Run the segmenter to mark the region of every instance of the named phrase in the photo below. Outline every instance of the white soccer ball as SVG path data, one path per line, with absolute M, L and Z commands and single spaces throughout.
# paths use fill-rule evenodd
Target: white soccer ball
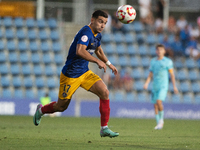
M 116 13 L 116 15 L 119 21 L 125 24 L 128 24 L 134 21 L 136 17 L 136 12 L 134 8 L 132 6 L 128 5 L 123 5 L 119 7 Z

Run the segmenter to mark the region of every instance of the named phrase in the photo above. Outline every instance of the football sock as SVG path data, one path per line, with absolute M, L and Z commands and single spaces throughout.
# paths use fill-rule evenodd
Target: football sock
M 156 123 L 158 124 L 160 119 L 159 114 L 155 114 Z
M 164 111 L 159 111 L 159 117 L 162 122 L 164 122 Z
M 110 112 L 109 99 L 108 100 L 104 100 L 100 99 L 100 104 L 99 109 L 101 116 L 101 127 L 103 127 L 107 126 L 109 120 Z
M 44 105 L 41 109 L 42 114 L 46 114 L 53 113 L 55 112 L 53 108 L 53 104 L 57 102 L 54 102 L 56 101 L 49 103 L 51 104 Z
M 108 127 L 109 126 L 101 126 L 101 129 L 104 129 Z

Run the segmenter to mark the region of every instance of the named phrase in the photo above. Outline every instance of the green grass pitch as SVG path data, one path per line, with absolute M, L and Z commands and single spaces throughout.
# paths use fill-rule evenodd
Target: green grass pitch
M 139 119 L 117 118 L 111 118 L 109 122 L 109 126 L 113 131 L 117 131 L 120 133 L 119 137 L 113 138 L 104 137 L 101 138 L 99 134 L 100 128 L 100 118 L 84 118 L 62 117 L 57 117 L 53 118 L 49 117 L 43 117 L 40 125 L 36 127 L 32 122 L 32 117 L 28 116 L 0 116 L 0 150 L 73 150 L 92 150 L 96 149 L 105 150 L 144 150 L 200 150 L 200 120 L 165 120 L 165 125 L 163 129 L 158 131 L 153 129 L 155 125 L 155 120 L 151 119 Z

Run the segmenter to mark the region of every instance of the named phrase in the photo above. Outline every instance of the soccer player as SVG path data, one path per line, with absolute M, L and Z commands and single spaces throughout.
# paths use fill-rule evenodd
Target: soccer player
M 62 112 L 67 109 L 70 103 L 72 96 L 77 89 L 81 87 L 97 95 L 100 99 L 100 103 L 99 110 L 101 115 L 100 119 L 101 121 L 101 125 L 100 136 L 103 137 L 107 136 L 112 138 L 118 136 L 119 133 L 111 131 L 107 126 L 109 119 L 110 112 L 109 99 L 109 92 L 106 86 L 99 76 L 93 73 L 88 67 L 88 63 L 91 62 L 96 63 L 100 69 L 103 69 L 106 73 L 107 66 L 111 69 L 114 74 L 117 75 L 118 71 L 115 66 L 112 65 L 105 55 L 101 47 L 101 34 L 107 22 L 108 15 L 104 11 L 98 10 L 92 14 L 91 21 L 89 25 L 84 26 L 76 35 L 69 49 L 68 56 L 60 76 L 60 84 L 58 98 L 58 102 L 53 102 L 47 105 L 42 106 L 41 104 L 38 104 L 35 114 L 33 118 L 33 122 L 36 126 L 40 123 L 42 115 L 57 112 Z M 95 52 L 97 58 L 91 55 Z
M 157 57 L 156 57 L 151 60 L 150 67 L 150 72 L 144 85 L 144 89 L 147 89 L 150 82 L 153 77 L 152 101 L 152 102 L 154 105 L 155 112 L 155 116 L 157 124 L 155 128 L 153 129 L 162 129 L 164 124 L 164 111 L 162 102 L 164 101 L 167 95 L 169 80 L 169 75 L 170 73 L 172 84 L 173 84 L 174 92 L 176 95 L 178 93 L 178 89 L 177 89 L 175 81 L 175 77 L 173 69 L 173 64 L 172 60 L 164 56 L 165 54 L 165 49 L 163 45 L 162 44 L 158 44 L 156 47 L 156 51 Z

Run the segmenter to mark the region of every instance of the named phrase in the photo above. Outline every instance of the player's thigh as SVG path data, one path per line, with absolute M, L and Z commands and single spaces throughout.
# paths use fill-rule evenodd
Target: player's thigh
M 76 90 L 77 90 L 81 83 L 81 79 L 79 78 L 71 78 L 67 77 L 61 73 L 60 79 L 59 94 L 59 96 L 58 94 L 59 99 L 63 100 L 67 99 L 71 99 L 72 97 L 72 96 Z
M 109 99 L 109 92 L 106 85 L 105 84 L 102 80 L 100 80 L 98 81 L 88 90 L 95 94 L 102 99 Z

